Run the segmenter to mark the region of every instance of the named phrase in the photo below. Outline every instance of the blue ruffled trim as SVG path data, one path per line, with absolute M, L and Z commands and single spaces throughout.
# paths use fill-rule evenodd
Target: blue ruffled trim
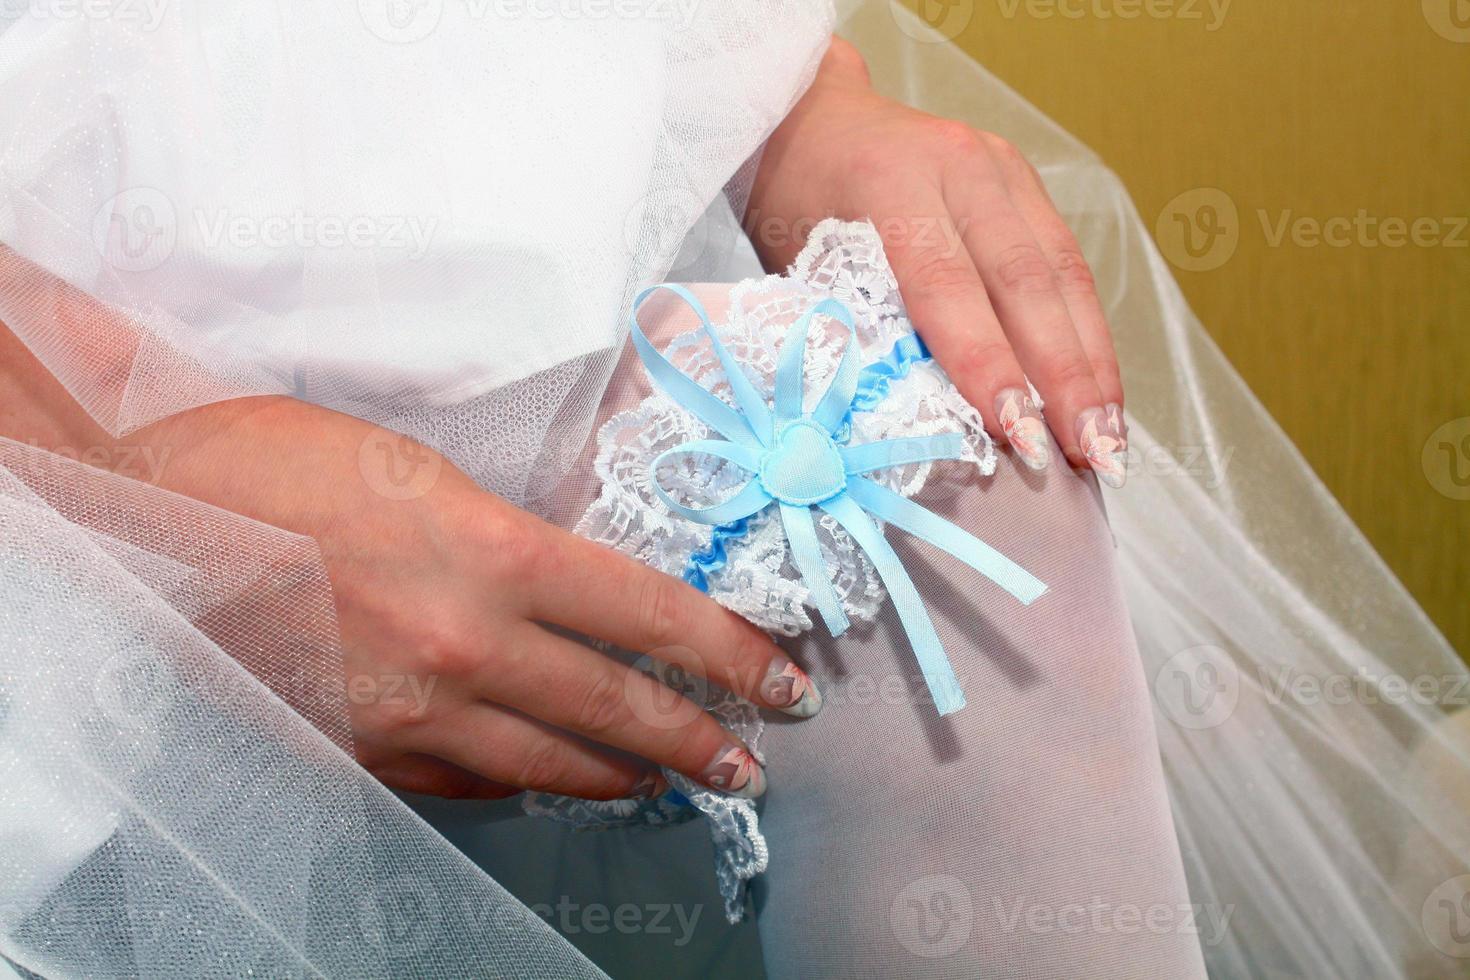
M 727 563 L 726 541 L 743 536 L 748 531 L 751 519 L 748 517 L 714 527 L 710 543 L 707 547 L 693 553 L 689 558 L 683 576 L 684 580 L 702 592 L 709 593 L 708 575 L 723 568 Z
M 853 409 L 859 411 L 871 411 L 889 395 L 891 382 L 904 378 L 914 364 L 929 360 L 932 356 L 918 334 L 908 334 L 898 339 L 887 354 L 862 369 L 853 401 Z
M 892 383 L 907 376 L 914 364 L 929 360 L 932 356 L 918 334 L 908 334 L 898 339 L 887 354 L 863 368 L 859 374 L 856 392 L 849 412 L 834 437 L 836 442 L 845 443 L 850 436 L 852 411 L 871 411 L 888 396 Z M 708 546 L 690 555 L 682 578 L 701 592 L 709 593 L 709 575 L 724 568 L 727 562 L 726 542 L 745 536 L 749 529 L 750 517 L 715 526 Z

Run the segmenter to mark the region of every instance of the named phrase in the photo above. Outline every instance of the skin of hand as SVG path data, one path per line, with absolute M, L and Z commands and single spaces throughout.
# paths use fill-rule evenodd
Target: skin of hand
M 563 530 L 490 495 L 433 450 L 360 420 L 283 396 L 229 400 L 184 412 L 127 435 L 127 444 L 169 460 L 156 480 L 161 487 L 317 540 L 333 588 L 349 687 L 356 679 L 407 679 L 425 698 L 348 699 L 358 761 L 389 786 L 446 797 L 499 797 L 528 788 L 596 799 L 659 795 L 668 788 L 657 767 L 666 766 L 708 785 L 748 797 L 764 790 L 764 774 L 745 746 L 701 708 L 646 673 L 570 637 L 578 633 L 653 657 L 662 676 L 702 677 L 766 707 L 806 717 L 821 705 L 806 676 L 758 629 L 677 579 Z M 38 446 L 98 447 L 103 460 L 114 443 L 16 336 L 0 323 L 0 434 Z M 97 357 L 116 359 L 123 384 L 131 358 L 117 331 L 99 329 L 96 302 L 53 280 L 49 295 L 37 295 L 95 378 Z M 387 474 L 372 472 L 376 460 L 393 467 L 406 458 L 438 470 L 431 487 L 405 500 L 381 493 Z M 0 248 L 0 275 L 22 271 L 20 259 Z
M 962 393 L 982 415 L 991 434 L 1010 443 L 1022 461 L 1036 470 L 1045 467 L 1050 453 L 1039 411 L 1026 392 L 1028 378 L 1045 401 L 1045 420 L 1070 465 L 1078 469 L 1090 467 L 1111 487 L 1123 484 L 1126 450 L 1120 374 L 1109 329 L 1087 264 L 1074 237 L 1052 203 L 1037 172 L 1017 149 L 996 135 L 917 111 L 873 92 L 862 56 L 848 43 L 835 37 L 810 88 L 768 141 L 753 185 L 745 225 L 764 263 L 773 270 L 787 265 L 802 245 L 803 231 L 825 216 L 874 221 L 915 328 Z

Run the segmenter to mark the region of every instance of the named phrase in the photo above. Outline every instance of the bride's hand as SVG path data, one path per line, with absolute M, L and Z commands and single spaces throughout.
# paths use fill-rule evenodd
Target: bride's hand
M 559 529 L 489 494 L 433 451 L 361 420 L 287 398 L 261 397 L 224 402 L 188 411 L 129 434 L 128 445 L 167 460 L 155 482 L 170 490 L 316 539 L 331 580 L 344 649 L 346 691 L 358 759 L 385 783 L 406 790 L 450 796 L 503 796 L 527 788 L 601 799 L 662 793 L 661 765 L 741 796 L 759 795 L 766 778 L 746 749 L 699 706 L 645 674 L 568 637 L 569 630 L 652 655 L 651 666 L 686 692 L 698 692 L 702 677 L 767 707 L 806 717 L 821 705 L 808 679 L 761 631 L 680 581 Z M 0 434 L 39 446 L 108 446 L 112 441 L 7 328 L 0 326 Z M 59 282 L 48 296 L 54 325 L 77 341 L 76 353 L 94 368 L 115 361 L 120 369 L 100 376 L 126 380 L 131 359 L 121 332 L 98 327 L 110 313 Z M 19 270 L 19 259 L 0 248 L 0 275 Z
M 440 795 L 506 796 L 514 787 L 600 799 L 661 794 L 667 787 L 656 766 L 666 766 L 708 785 L 749 797 L 764 790 L 764 775 L 745 747 L 701 708 L 644 673 L 567 636 L 568 631 L 595 637 L 627 650 L 647 652 L 679 676 L 705 678 L 765 706 L 806 716 L 820 705 L 806 677 L 763 633 L 684 583 L 538 519 L 482 490 L 443 458 L 417 443 L 354 418 L 287 398 L 252 398 L 193 410 L 142 431 L 171 449 L 165 483 L 176 491 L 317 539 L 332 582 L 346 657 L 347 691 L 396 691 L 394 698 L 348 697 L 358 757 L 365 767 L 391 786 Z M 422 476 L 423 486 L 402 491 L 409 472 Z
M 965 396 L 980 411 L 991 433 L 1005 438 L 1030 467 L 1042 469 L 1050 457 L 1043 423 L 1025 389 L 1028 377 L 1045 401 L 1046 421 L 1070 464 L 1078 468 L 1089 466 L 1110 486 L 1123 484 L 1125 456 L 1121 381 L 1110 334 L 1088 267 L 1073 236 L 1051 202 L 1037 172 L 1015 148 L 996 135 L 923 113 L 877 95 L 870 87 L 864 62 L 851 45 L 835 37 L 810 89 L 768 141 L 752 192 L 745 225 L 768 267 L 781 267 L 792 259 L 814 221 L 830 214 L 849 219 L 870 218 L 880 233 L 915 328 Z

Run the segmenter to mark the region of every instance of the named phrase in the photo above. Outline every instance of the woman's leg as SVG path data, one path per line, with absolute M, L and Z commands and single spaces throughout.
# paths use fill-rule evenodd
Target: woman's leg
M 938 718 L 890 604 L 877 624 L 857 624 L 835 641 L 820 627 L 790 645 L 794 656 L 815 675 L 827 703 L 817 717 L 797 722 L 769 713 L 763 740 L 770 784 L 760 819 L 772 853 L 768 872 L 754 883 L 767 971 L 772 977 L 1203 977 L 1200 943 L 1217 935 L 1226 911 L 1190 908 L 1154 733 L 1151 704 L 1114 567 L 1113 543 L 1095 483 L 1069 472 L 1056 451 L 1049 471 L 1034 474 L 1003 454 L 995 474 L 985 478 L 963 463 L 939 463 L 918 502 L 971 531 L 1044 580 L 1049 592 L 1026 608 L 967 566 L 891 527 L 887 531 L 927 605 L 968 698 L 968 708 Z M 572 525 L 598 493 L 589 448 L 555 497 L 554 520 Z M 658 346 L 699 324 L 685 305 L 656 295 L 639 317 Z M 648 392 L 648 380 L 630 353 L 610 380 L 601 416 L 630 408 Z M 728 305 L 727 286 L 696 289 L 717 323 Z
M 967 708 L 941 719 L 929 702 L 910 648 L 888 605 L 884 620 L 832 640 L 821 628 L 794 644 L 794 655 L 816 678 L 826 703 L 816 719 L 795 724 L 772 721 L 763 740 L 770 785 L 761 819 L 772 857 L 757 903 L 767 969 L 772 977 L 1203 977 L 1200 947 L 1220 926 L 1218 914 L 1190 908 L 1153 728 L 1151 704 L 1113 564 L 1113 542 L 1094 483 L 1057 466 L 1037 475 L 1003 456 L 994 477 L 980 477 L 948 463 L 918 500 L 1001 550 L 1047 583 L 1048 592 L 1027 608 L 964 565 L 890 527 L 887 531 L 923 595 L 968 698 Z

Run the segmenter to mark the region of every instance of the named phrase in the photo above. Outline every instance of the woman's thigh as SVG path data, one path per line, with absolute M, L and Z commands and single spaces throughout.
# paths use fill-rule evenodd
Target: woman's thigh
M 772 861 L 756 889 L 767 970 L 774 976 L 1203 976 L 1196 922 L 1188 899 L 1154 734 L 1151 705 L 1116 574 L 1113 542 L 1095 482 L 1069 472 L 1056 451 L 1049 471 L 1034 474 L 1003 454 L 992 477 L 959 463 L 938 464 L 919 502 L 986 541 L 1048 583 L 1048 592 L 1027 608 L 951 557 L 890 527 L 887 532 L 923 596 L 969 701 L 968 708 L 938 718 L 891 604 L 877 623 L 856 625 L 836 640 L 821 627 L 790 644 L 796 658 L 816 676 L 827 704 L 816 718 L 799 722 L 769 714 L 763 742 L 771 784 L 761 813 Z M 597 494 L 590 444 L 555 496 L 554 519 L 572 525 Z M 657 346 L 699 325 L 687 308 L 669 296 L 655 296 L 639 316 Z M 600 418 L 634 406 L 650 389 L 636 358 L 628 354 L 610 379 Z M 695 287 L 716 323 L 728 307 L 728 286 Z
M 760 895 L 759 918 L 768 971 L 774 976 L 1005 976 L 1182 977 L 1203 975 L 1194 915 L 1190 909 L 1153 728 L 1151 704 L 1114 568 L 1113 543 L 1095 483 L 1059 467 L 1037 475 L 1004 457 L 991 478 L 949 463 L 918 500 L 975 534 L 1043 579 L 1049 591 L 1027 608 L 959 562 L 890 528 L 887 532 L 919 587 L 968 698 L 966 709 L 939 718 L 890 604 L 881 620 L 834 640 L 821 629 L 794 643 L 794 654 L 814 675 L 827 701 L 816 719 L 798 723 L 771 722 L 764 740 L 770 783 L 762 820 L 772 858 Z

